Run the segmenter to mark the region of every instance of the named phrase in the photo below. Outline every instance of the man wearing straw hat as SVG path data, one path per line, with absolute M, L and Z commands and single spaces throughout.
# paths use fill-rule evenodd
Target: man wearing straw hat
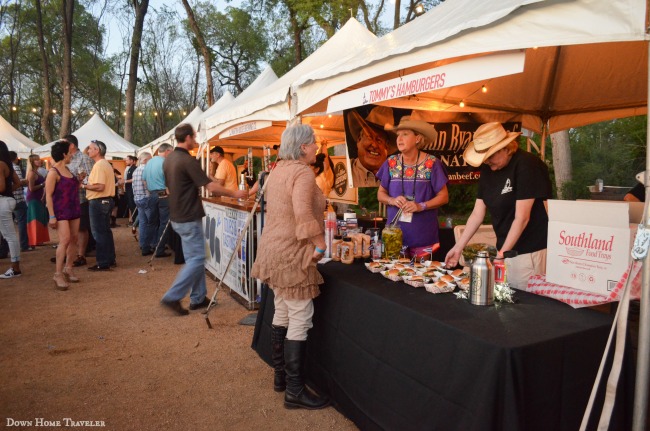
M 356 110 L 349 111 L 346 116 L 349 133 L 356 143 L 357 158 L 351 158 L 351 168 L 353 187 L 375 187 L 379 186 L 379 180 L 375 176 L 387 157 L 390 144 L 390 135 L 384 131 L 384 127 L 387 123 L 392 125 L 394 121 L 392 108 L 376 105 L 364 119 Z
M 552 189 L 547 166 L 544 162 L 535 156 L 519 149 L 517 139 L 519 132 L 507 132 L 499 122 L 482 124 L 474 134 L 474 140 L 468 146 L 464 153 L 465 161 L 472 166 L 480 168 L 480 176 L 478 194 L 475 205 L 460 239 L 447 255 L 445 261 L 448 266 L 454 266 L 458 263 L 462 250 L 480 226 L 489 210 L 497 240 L 497 257 L 503 258 L 505 253 L 512 255 L 516 251 L 516 256 L 505 260 L 508 281 L 512 287 L 525 290 L 530 276 L 545 273 L 548 223 L 548 217 L 545 205 L 547 199 L 552 198 Z

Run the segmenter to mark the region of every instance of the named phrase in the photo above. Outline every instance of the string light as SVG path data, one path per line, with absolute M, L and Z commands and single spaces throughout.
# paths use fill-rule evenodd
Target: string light
M 56 109 L 52 109 L 52 113 L 55 114 L 57 113 Z
M 72 110 L 71 109 L 71 113 L 74 115 L 76 115 L 76 111 Z
M 484 84 L 481 89 L 481 90 L 483 93 L 487 93 L 488 90 L 486 86 Z
M 12 111 L 17 111 L 17 107 L 16 106 L 12 106 Z
M 323 129 L 324 127 L 324 125 L 322 124 L 320 124 L 320 128 Z
M 89 115 L 93 115 L 94 113 L 94 111 L 90 110 L 89 113 Z
M 34 106 L 32 109 L 33 114 L 34 113 L 38 112 L 37 111 L 37 110 Z
M 128 114 L 125 112 L 123 112 L 123 116 L 126 116 Z
M 187 115 L 186 111 L 183 111 L 182 114 L 183 116 Z
M 330 114 L 329 113 L 328 118 L 332 118 L 332 114 Z
M 158 113 L 154 111 L 153 115 L 156 116 L 158 116 Z
M 168 112 L 168 116 L 172 117 L 170 116 L 172 116 L 172 112 Z
M 138 114 L 140 117 L 144 115 L 142 114 L 144 113 L 140 112 Z
M 465 105 L 464 101 L 461 101 L 459 104 L 459 105 L 461 108 L 465 107 Z

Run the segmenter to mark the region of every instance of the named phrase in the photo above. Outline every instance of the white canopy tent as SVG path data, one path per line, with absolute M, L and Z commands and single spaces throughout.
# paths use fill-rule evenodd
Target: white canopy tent
M 290 89 L 292 84 L 304 74 L 322 67 L 345 52 L 362 48 L 375 41 L 376 37 L 355 19 L 351 18 L 338 32 L 302 62 L 267 87 L 255 93 L 253 97 L 239 98 L 225 110 L 205 119 L 207 124 L 215 133 L 209 141 L 229 148 L 238 149 L 243 152 L 248 147 L 259 147 L 273 143 L 279 143 L 280 137 L 291 117 L 290 102 Z M 344 143 L 342 118 L 318 118 L 312 117 L 305 122 L 312 122 L 319 139 L 326 139 L 333 143 Z
M 95 113 L 84 125 L 72 133 L 78 139 L 80 151 L 84 149 L 89 145 L 92 140 L 98 140 L 103 142 L 107 147 L 106 159 L 117 158 L 124 158 L 129 155 L 135 156 L 139 148 L 133 144 L 127 141 L 106 125 L 99 115 Z M 49 157 L 51 148 L 56 141 L 55 141 L 34 150 L 34 153 L 38 154 L 42 157 Z
M 0 115 L 0 140 L 4 141 L 10 151 L 15 151 L 20 158 L 28 157 L 34 149 L 35 149 L 41 146 L 25 136 L 16 129 Z
M 161 144 L 166 143 L 173 145 L 175 144 L 175 138 L 174 133 L 176 126 L 170 130 L 166 133 L 158 138 L 143 146 L 138 150 L 138 155 L 146 151 L 150 152 L 152 154 L 156 151 Z M 196 129 L 198 126 L 200 118 L 203 112 L 199 107 L 195 107 L 179 124 L 185 123 L 189 123 Z
M 248 100 L 252 100 L 266 88 L 273 84 L 278 78 L 272 68 L 269 65 L 246 89 L 233 100 L 231 100 L 218 107 L 213 107 L 216 109 L 208 109 L 201 118 L 201 125 L 200 142 L 204 143 L 211 140 L 215 136 L 222 130 L 216 127 L 218 123 L 212 120 L 225 112 L 229 111 L 237 104 L 242 104 Z
M 525 49 L 525 64 L 523 73 L 493 79 L 488 82 L 476 82 L 380 102 L 395 107 L 408 107 L 444 114 L 496 111 L 517 114 L 526 129 L 540 132 L 545 124 L 551 132 L 614 118 L 646 113 L 647 59 L 644 0 L 597 1 L 583 0 L 498 0 L 487 2 L 471 0 L 456 0 L 441 4 L 431 11 L 380 39 L 366 49 L 303 76 L 293 86 L 296 113 L 326 111 L 326 96 L 472 58 Z M 485 84 L 487 93 L 480 91 Z

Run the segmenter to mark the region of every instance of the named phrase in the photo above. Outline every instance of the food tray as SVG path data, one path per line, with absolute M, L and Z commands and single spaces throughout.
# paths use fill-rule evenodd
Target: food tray
M 453 285 L 449 284 L 448 283 L 446 287 L 442 288 L 436 286 L 435 283 L 425 283 L 424 286 L 427 292 L 435 294 L 442 293 L 448 293 L 453 291 L 455 287 Z
M 370 268 L 369 265 L 370 265 L 369 263 L 365 263 L 366 268 L 371 272 L 374 273 L 379 273 L 387 269 L 385 268 L 387 267 L 383 266 L 383 265 L 377 268 Z
M 402 277 L 398 275 L 387 275 L 388 271 L 380 271 L 381 275 L 388 279 L 392 281 L 401 281 L 402 279 Z
M 424 287 L 424 281 L 412 281 L 410 276 L 405 276 L 402 278 L 404 282 L 405 283 L 413 287 L 419 288 Z

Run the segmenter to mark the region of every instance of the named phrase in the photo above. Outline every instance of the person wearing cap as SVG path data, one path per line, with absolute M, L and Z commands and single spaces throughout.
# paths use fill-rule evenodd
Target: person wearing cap
M 353 187 L 376 187 L 380 184 L 376 176 L 377 172 L 387 158 L 390 141 L 390 135 L 384 131 L 384 125 L 394 123 L 393 112 L 391 108 L 382 106 L 375 106 L 364 119 L 355 109 L 347 113 L 347 123 L 349 131 L 356 143 L 356 157 L 354 157 L 354 148 L 349 147 L 351 158 L 351 168 Z
M 409 116 L 403 116 L 397 126 L 386 125 L 386 130 L 397 133 L 397 146 L 399 153 L 388 157 L 377 173 L 380 184 L 377 195 L 379 201 L 387 205 L 387 217 L 389 221 L 393 219 L 401 208 L 402 213 L 399 219 L 399 225 L 403 234 L 403 244 L 409 247 L 410 256 L 421 255 L 426 249 L 439 244 L 438 208 L 448 203 L 448 192 L 447 188 L 448 178 L 441 161 L 434 156 L 420 151 L 421 147 L 437 140 L 437 133 L 434 126 L 424 121 L 413 119 Z
M 516 256 L 505 260 L 508 282 L 513 288 L 526 289 L 529 277 L 533 275 L 545 273 L 548 223 L 548 217 L 545 204 L 548 199 L 552 197 L 552 188 L 547 166 L 542 160 L 530 153 L 519 149 L 517 138 L 521 132 L 507 132 L 500 123 L 493 122 L 481 125 L 474 134 L 474 138 L 464 152 L 464 159 L 469 165 L 480 168 L 480 175 L 477 199 L 462 236 L 448 253 L 445 260 L 447 266 L 456 266 L 464 248 L 482 223 L 487 213 L 490 213 L 493 227 L 497 237 L 497 257 L 504 258 L 504 253 L 516 251 Z
M 645 187 L 644 183 L 645 179 L 645 171 L 641 171 L 636 177 L 638 183 L 631 189 L 628 192 L 624 197 L 623 200 L 627 202 L 645 202 Z
M 218 165 L 214 178 L 218 184 L 230 190 L 238 190 L 237 172 L 233 163 L 224 157 L 225 152 L 222 147 L 216 146 L 210 150 L 211 160 L 219 164 Z

